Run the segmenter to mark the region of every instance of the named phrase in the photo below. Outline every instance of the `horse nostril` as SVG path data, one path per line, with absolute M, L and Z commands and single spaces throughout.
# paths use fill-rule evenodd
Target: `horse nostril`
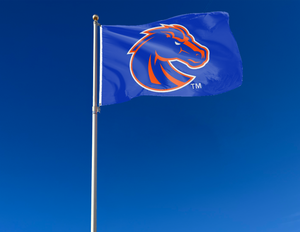
M 204 58 L 204 54 L 201 52 L 196 52 L 196 56 L 200 56 L 200 58 Z

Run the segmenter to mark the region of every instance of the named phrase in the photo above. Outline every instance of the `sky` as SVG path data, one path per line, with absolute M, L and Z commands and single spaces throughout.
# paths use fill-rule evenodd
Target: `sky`
M 289 0 L 251 0 L 218 0 L 105 1 L 30 1 L 0 0 L 0 7 L 0 232 L 75 232 L 90 231 L 92 107 L 93 14 L 99 14 L 99 23 L 106 25 L 138 25 L 169 18 L 180 14 L 224 11 L 229 13 L 231 30 L 237 42 L 243 63 L 243 85 L 237 89 L 215 96 L 185 98 L 175 97 L 138 97 L 124 103 L 102 107 L 98 119 L 98 232 L 105 232 L 255 232 L 300 232 L 300 226 L 300 91 L 299 64 L 300 42 L 299 16 L 300 2 Z

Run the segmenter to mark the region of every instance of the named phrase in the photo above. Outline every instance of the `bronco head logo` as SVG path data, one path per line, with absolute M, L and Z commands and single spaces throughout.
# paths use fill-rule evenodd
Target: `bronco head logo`
M 195 77 L 177 69 L 172 63 L 176 61 L 184 64 L 189 69 L 198 69 L 203 67 L 209 62 L 209 52 L 208 48 L 196 42 L 194 38 L 184 26 L 176 24 L 166 25 L 162 24 L 161 27 L 156 27 L 148 29 L 141 33 L 146 35 L 136 42 L 129 51 L 128 54 L 131 54 L 130 67 L 131 75 L 138 84 L 144 88 L 156 92 L 170 92 L 182 88 L 191 82 Z

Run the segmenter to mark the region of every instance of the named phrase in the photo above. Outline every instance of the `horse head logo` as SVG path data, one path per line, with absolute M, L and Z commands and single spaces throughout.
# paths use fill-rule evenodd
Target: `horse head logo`
M 209 62 L 209 52 L 208 48 L 198 43 L 185 27 L 181 25 L 175 24 L 167 25 L 163 24 L 159 27 L 154 27 L 141 32 L 146 35 L 136 42 L 127 53 L 131 55 L 130 64 L 130 71 L 132 76 L 137 83 L 144 88 L 154 92 L 170 92 L 181 88 L 189 84 L 196 77 L 185 73 L 187 69 L 198 69 L 203 67 Z M 183 63 L 185 68 L 182 72 L 174 66 L 173 62 L 177 62 Z

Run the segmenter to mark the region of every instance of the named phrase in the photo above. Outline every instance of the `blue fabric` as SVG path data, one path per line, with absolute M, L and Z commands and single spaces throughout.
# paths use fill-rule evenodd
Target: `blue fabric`
M 144 95 L 153 96 L 203 96 L 220 94 L 238 87 L 242 84 L 242 63 L 238 47 L 229 27 L 229 15 L 224 12 L 213 12 L 209 13 L 189 14 L 138 26 L 102 26 L 103 58 L 102 105 L 106 105 L 124 102 L 136 97 Z

